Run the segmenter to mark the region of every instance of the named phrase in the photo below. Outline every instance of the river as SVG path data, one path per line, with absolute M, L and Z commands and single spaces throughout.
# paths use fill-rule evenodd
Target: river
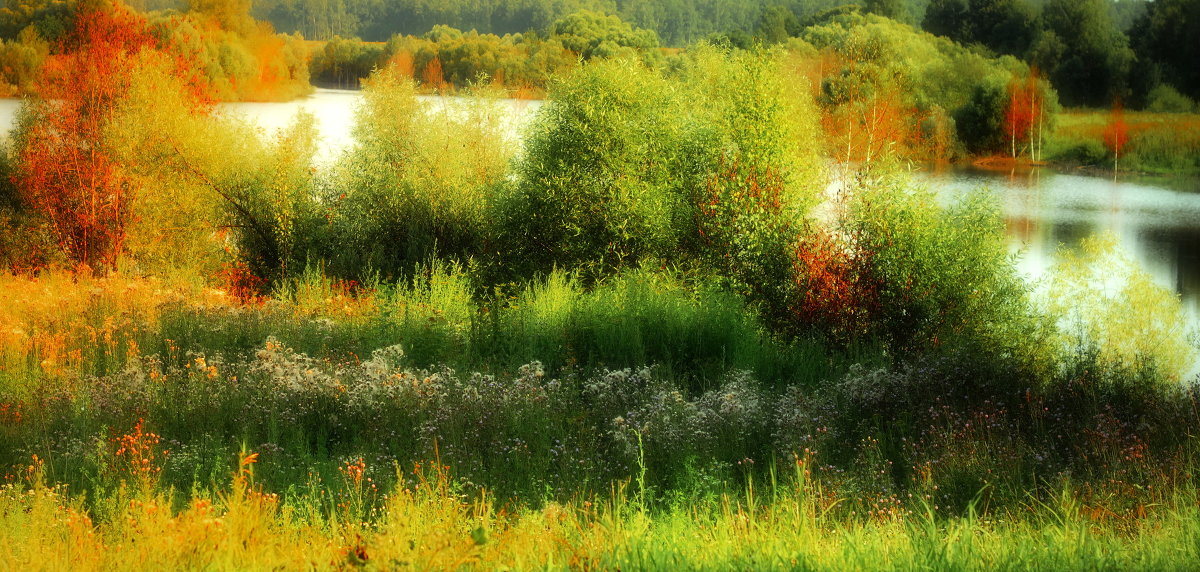
M 944 197 L 952 197 L 984 185 L 997 194 L 1004 208 L 1010 242 L 1020 257 L 1021 272 L 1034 279 L 1053 264 L 1055 253 L 1064 246 L 1073 247 L 1086 237 L 1105 232 L 1113 234 L 1129 254 L 1162 285 L 1179 293 L 1193 324 L 1200 327 L 1200 180 L 1180 179 L 1161 181 L 1118 180 L 1060 173 L 1047 168 L 1010 172 L 961 167 L 923 173 L 918 178 L 934 187 Z M 353 143 L 351 131 L 354 109 L 361 96 L 357 91 L 319 89 L 310 97 L 286 103 L 221 103 L 217 112 L 241 116 L 258 124 L 267 134 L 285 126 L 302 110 L 312 114 L 322 138 L 316 162 L 329 163 Z M 515 138 L 542 102 L 511 100 L 503 102 L 509 135 Z M 0 129 L 12 126 L 19 100 L 0 100 Z M 451 97 L 420 96 L 421 101 L 433 108 L 451 109 L 461 100 Z
M 1010 243 L 1019 256 L 1020 270 L 1030 278 L 1039 278 L 1054 262 L 1056 253 L 1063 247 L 1075 247 L 1086 238 L 1102 233 L 1111 234 L 1128 254 L 1161 285 L 1179 294 L 1193 325 L 1200 326 L 1200 179 L 1180 178 L 1151 180 L 1128 177 L 1115 179 L 1058 172 L 1049 168 L 1037 168 L 1014 171 L 987 170 L 970 167 L 957 168 L 927 173 L 921 176 L 944 196 L 953 197 L 984 186 L 997 196 L 1002 206 Z

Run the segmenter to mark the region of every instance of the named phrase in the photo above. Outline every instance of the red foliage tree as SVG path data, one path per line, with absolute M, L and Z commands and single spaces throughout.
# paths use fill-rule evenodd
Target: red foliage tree
M 824 334 L 829 342 L 847 344 L 869 333 L 879 310 L 879 286 L 872 273 L 872 253 L 862 247 L 854 236 L 837 235 L 818 229 L 810 229 L 802 238 L 794 250 L 793 267 L 794 281 L 802 295 L 793 308 L 793 316 L 796 321 Z
M 1104 142 L 1107 148 L 1113 153 L 1114 159 L 1114 171 L 1117 170 L 1119 159 L 1128 142 L 1129 138 L 1128 127 L 1124 119 L 1123 106 L 1122 102 L 1118 99 L 1114 104 L 1110 116 L 1109 123 L 1104 132 Z
M 860 161 L 868 163 L 885 156 L 890 152 L 902 150 L 915 138 L 912 118 L 916 115 L 915 110 L 900 103 L 900 98 L 891 91 L 860 100 L 854 98 L 840 105 L 827 107 L 822 114 L 822 126 L 834 146 L 834 154 L 846 162 Z
M 446 87 L 446 83 L 442 64 L 439 57 L 435 56 L 427 62 L 424 68 L 422 76 L 423 82 L 425 86 L 440 92 Z
M 1030 157 L 1034 161 L 1038 160 L 1038 131 L 1043 121 L 1044 103 L 1038 79 L 1038 73 L 1035 67 L 1024 79 L 1014 77 L 1008 85 L 1009 103 L 1005 111 L 1004 128 L 1010 139 L 1011 156 L 1014 160 L 1019 156 L 1021 147 L 1027 144 Z
M 36 88 L 41 99 L 31 101 L 18 143 L 18 170 L 15 181 L 26 203 L 46 219 L 65 257 L 80 269 L 97 272 L 114 268 L 123 246 L 136 192 L 135 180 L 115 161 L 105 137 L 105 130 L 126 96 L 144 54 L 157 53 L 157 43 L 144 18 L 121 4 L 102 0 L 79 5 L 75 26 L 58 50 L 59 54 L 48 61 Z M 193 90 L 198 109 L 207 106 L 195 74 L 180 73 L 182 81 Z M 186 70 L 185 62 L 176 61 L 177 69 Z

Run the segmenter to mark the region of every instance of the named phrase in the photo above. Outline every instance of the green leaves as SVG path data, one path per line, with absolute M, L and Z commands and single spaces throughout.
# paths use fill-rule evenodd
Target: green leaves
M 739 214 L 725 182 L 713 187 L 714 180 L 735 164 L 740 176 L 771 178 L 777 185 L 769 218 L 796 219 L 814 203 L 820 171 L 817 155 L 815 111 L 804 85 L 788 74 L 776 52 L 727 54 L 715 48 L 703 47 L 691 52 L 678 71 L 679 77 L 668 79 L 632 60 L 594 61 L 555 87 L 527 141 L 526 152 L 517 168 L 518 180 L 499 202 L 499 233 L 507 267 L 518 277 L 547 272 L 555 267 L 581 270 L 585 283 L 652 261 L 706 267 L 728 278 L 726 264 L 714 265 L 708 251 L 714 240 L 724 241 L 713 252 L 726 252 L 738 234 L 732 225 Z M 750 242 L 766 240 L 766 227 L 782 228 L 787 225 L 764 220 L 762 228 L 751 228 Z M 775 250 L 786 252 L 785 242 L 772 238 Z M 713 200 L 725 201 L 713 209 Z
M 1195 365 L 1197 350 L 1187 326 L 1188 321 L 1177 295 L 1153 282 L 1150 276 L 1122 252 L 1114 237 L 1110 235 L 1085 240 L 1078 251 L 1065 254 L 1051 271 L 1042 300 L 1046 313 L 1058 323 L 1057 341 L 1060 351 L 1084 353 L 1095 350 L 1101 364 L 1118 368 L 1149 366 L 1156 369 L 1170 381 L 1177 381 Z

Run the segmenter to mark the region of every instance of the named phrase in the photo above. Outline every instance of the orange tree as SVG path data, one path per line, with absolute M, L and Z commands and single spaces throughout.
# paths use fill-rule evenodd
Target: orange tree
M 105 133 L 112 119 L 125 101 L 138 69 L 151 58 L 163 58 L 189 87 L 196 111 L 207 107 L 204 85 L 195 75 L 188 76 L 186 63 L 162 53 L 144 18 L 120 3 L 96 0 L 79 4 L 73 29 L 46 64 L 37 86 L 38 98 L 26 101 L 16 136 L 16 165 L 14 181 L 25 204 L 45 220 L 63 256 L 81 270 L 97 272 L 115 268 L 126 238 L 126 230 L 135 214 L 132 207 L 138 191 L 136 180 L 115 158 Z

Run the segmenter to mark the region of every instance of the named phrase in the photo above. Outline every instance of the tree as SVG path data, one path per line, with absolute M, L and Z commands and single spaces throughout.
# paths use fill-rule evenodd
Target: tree
M 1058 90 L 1064 104 L 1100 106 L 1126 94 L 1129 74 L 1134 58 L 1128 39 L 1116 26 L 1105 0 L 1048 0 L 1042 14 L 1044 30 L 1031 48 L 1031 58 L 1038 67 L 1044 70 Z
M 142 19 L 121 5 L 103 3 L 81 7 L 67 45 L 67 53 L 47 65 L 37 88 L 42 99 L 32 100 L 26 105 L 18 136 L 18 185 L 27 203 L 47 220 L 65 257 L 83 269 L 114 269 L 121 250 L 136 188 L 107 150 L 104 129 L 120 103 L 135 61 L 143 51 L 153 49 L 154 41 Z
M 1038 161 L 1038 145 L 1040 141 L 1041 126 L 1044 125 L 1045 98 L 1039 82 L 1036 67 L 1024 78 L 1015 75 L 1008 85 L 1009 102 L 1005 112 L 1004 130 L 1009 137 L 1011 157 L 1016 159 L 1020 149 L 1019 145 L 1028 144 L 1030 159 Z
M 189 10 L 196 13 L 205 15 L 214 19 L 220 28 L 240 34 L 247 35 L 251 34 L 256 28 L 256 23 L 250 15 L 251 0 L 188 0 Z
M 560 38 L 564 47 L 579 54 L 586 60 L 595 57 L 609 57 L 621 54 L 630 54 L 640 50 L 647 50 L 658 47 L 659 42 L 655 31 L 640 28 L 636 29 L 616 16 L 584 10 L 557 20 L 550 28 L 551 34 Z
M 114 269 L 124 248 L 128 227 L 135 217 L 134 204 L 140 188 L 128 165 L 118 159 L 110 133 L 114 117 L 129 103 L 129 93 L 138 73 L 148 66 L 161 66 L 173 71 L 172 80 L 188 93 L 191 111 L 208 110 L 205 86 L 187 68 L 186 62 L 159 51 L 157 41 L 142 17 L 119 3 L 101 0 L 80 4 L 74 28 L 62 46 L 63 53 L 47 62 L 37 86 L 38 97 L 25 102 L 16 137 L 17 172 L 15 181 L 25 203 L 46 220 L 61 253 L 81 270 L 99 272 Z
M 1147 10 L 1135 23 L 1130 34 L 1139 62 L 1139 68 L 1149 68 L 1160 76 L 1144 87 L 1147 91 L 1154 88 L 1159 81 L 1173 85 L 1193 99 L 1200 99 L 1200 42 L 1200 0 L 1157 0 L 1147 4 Z
M 905 6 L 903 0 L 866 0 L 865 7 L 868 12 L 876 14 L 896 20 L 903 20 L 906 13 Z
M 1037 30 L 1036 12 L 1031 4 L 1024 0 L 932 0 L 927 8 L 922 26 L 929 32 L 944 36 L 966 45 L 979 44 L 1001 54 L 1024 55 L 1028 50 Z
M 1113 153 L 1114 163 L 1114 171 L 1118 170 L 1119 159 L 1129 140 L 1128 127 L 1124 120 L 1123 105 L 1119 99 L 1113 105 L 1110 115 L 1109 122 L 1104 132 L 1104 138 L 1105 146 Z
M 795 35 L 799 28 L 799 21 L 791 10 L 783 6 L 776 5 L 764 9 L 757 28 L 756 34 L 764 43 L 771 44 L 785 42 L 789 36 Z

